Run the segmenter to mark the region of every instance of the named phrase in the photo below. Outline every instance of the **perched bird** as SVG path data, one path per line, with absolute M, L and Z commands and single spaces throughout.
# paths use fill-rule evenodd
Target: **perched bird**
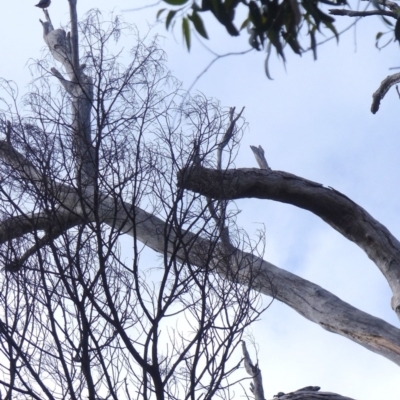
M 43 9 L 47 9 L 49 6 L 51 2 L 51 0 L 40 0 L 38 4 L 35 5 L 35 6 Z

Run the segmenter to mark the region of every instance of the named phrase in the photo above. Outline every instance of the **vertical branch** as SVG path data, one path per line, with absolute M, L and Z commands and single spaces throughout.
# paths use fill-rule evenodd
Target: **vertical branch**
M 6 140 L 8 145 L 11 146 L 11 137 L 12 129 L 11 122 L 9 121 L 7 121 L 6 136 Z
M 68 0 L 69 2 L 71 25 L 71 33 L 70 38 L 72 57 L 71 56 L 72 67 L 75 72 L 75 78 L 71 80 L 74 82 L 79 82 L 79 44 L 78 27 L 77 4 L 77 0 Z
M 226 217 L 226 210 L 228 202 L 226 201 L 221 201 L 219 208 L 220 212 L 218 213 L 214 206 L 211 198 L 207 198 L 208 202 L 209 210 L 217 225 L 220 231 L 221 241 L 227 250 L 231 248 L 231 243 L 229 235 L 229 230 L 225 223 Z M 235 107 L 231 107 L 229 113 L 230 123 L 226 131 L 222 140 L 218 145 L 217 152 L 217 169 L 222 171 L 222 153 L 224 149 L 232 138 L 234 134 L 236 124 L 238 120 L 241 116 L 244 110 L 244 106 L 238 115 L 235 116 Z
M 253 152 L 255 158 L 258 164 L 260 169 L 271 169 L 268 164 L 267 160 L 266 160 L 264 151 L 262 147 L 260 146 L 256 147 L 254 146 L 250 146 L 250 147 Z
M 264 400 L 264 393 L 263 389 L 261 371 L 258 367 L 258 365 L 253 365 L 248 352 L 244 341 L 242 341 L 242 348 L 244 360 L 244 365 L 247 373 L 253 378 L 253 382 L 251 383 L 250 388 L 254 396 L 255 400 Z
M 71 124 L 73 140 L 74 157 L 76 162 L 76 179 L 79 186 L 83 186 L 84 190 L 89 186 L 93 186 L 95 177 L 95 165 L 94 149 L 92 145 L 91 130 L 91 113 L 93 102 L 93 83 L 92 78 L 83 73 L 85 66 L 79 64 L 79 47 L 77 6 L 77 0 L 69 0 L 71 23 L 71 34 L 66 35 L 65 31 L 61 29 L 54 30 L 47 12 L 46 17 L 46 22 L 41 21 L 44 32 L 44 38 L 54 58 L 62 64 L 69 79 L 68 81 L 55 67 L 51 69 L 54 76 L 58 78 L 60 82 L 71 98 Z

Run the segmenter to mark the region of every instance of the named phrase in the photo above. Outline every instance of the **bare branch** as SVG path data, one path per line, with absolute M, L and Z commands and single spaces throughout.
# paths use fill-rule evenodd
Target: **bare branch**
M 297 391 L 285 394 L 281 392 L 274 396 L 274 399 L 281 400 L 354 400 L 354 399 L 333 393 L 325 392 L 321 392 L 313 390 L 306 390 L 309 388 L 304 388 Z
M 287 203 L 311 211 L 348 239 L 359 245 L 375 263 L 388 281 L 393 293 L 392 306 L 400 319 L 400 243 L 386 228 L 359 206 L 343 194 L 331 188 L 326 188 L 319 184 L 282 171 L 243 169 L 220 171 L 198 167 L 178 176 L 179 185 L 185 188 L 216 199 L 229 199 L 252 198 L 268 199 Z M 180 179 L 185 175 L 185 180 Z
M 396 73 L 396 74 L 391 75 L 384 79 L 381 83 L 379 87 L 374 93 L 372 97 L 373 97 L 373 99 L 371 107 L 371 111 L 374 115 L 379 109 L 380 103 L 381 101 L 393 85 L 394 85 L 400 82 L 400 73 Z
M 263 148 L 260 146 L 256 147 L 254 146 L 250 146 L 251 150 L 252 150 L 260 169 L 271 169 L 269 166 L 265 157 L 265 154 Z
M 77 83 L 80 81 L 79 70 L 79 65 L 80 61 L 79 56 L 79 48 L 78 25 L 77 4 L 77 0 L 68 0 L 70 9 L 71 34 L 70 39 L 72 55 L 72 67 L 75 72 L 74 77 L 72 81 Z
M 92 144 L 90 115 L 93 104 L 93 83 L 91 78 L 83 73 L 84 66 L 80 66 L 79 59 L 78 26 L 78 20 L 76 8 L 77 0 L 69 0 L 71 20 L 71 35 L 66 33 L 63 29 L 58 29 L 54 30 L 50 20 L 42 23 L 44 35 L 44 39 L 54 58 L 62 64 L 69 77 L 69 81 L 65 79 L 57 69 L 52 68 L 52 72 L 59 80 L 71 97 L 72 121 L 76 159 L 77 163 L 76 168 L 76 178 L 80 185 L 86 186 L 93 185 L 94 173 L 94 150 Z
M 258 366 L 253 364 L 251 360 L 244 341 L 242 341 L 242 349 L 243 353 L 245 370 L 249 375 L 253 377 L 253 381 L 250 388 L 254 396 L 255 400 L 264 400 L 264 392 L 263 388 L 261 371 Z
M 24 179 L 29 179 L 30 181 L 40 183 L 42 179 L 42 176 L 34 165 L 24 156 L 13 147 L 10 140 L 12 126 L 8 123 L 7 132 L 7 141 L 0 140 L 0 159 L 9 165 L 14 169 L 19 172 Z
M 339 9 L 329 9 L 329 13 L 332 15 L 344 16 L 353 17 L 364 17 L 371 16 L 375 15 L 393 17 L 391 18 L 397 19 L 397 14 L 394 12 L 383 10 L 358 11 L 353 10 Z
M 386 7 L 390 9 L 390 10 L 395 12 L 400 9 L 400 6 L 396 3 L 392 1 L 388 0 L 377 0 L 376 3 L 377 4 L 380 6 Z M 371 1 L 369 0 L 361 0 L 364 1 Z
M 44 212 L 40 213 L 34 213 L 31 215 L 23 215 L 11 218 L 1 221 L 0 232 L 0 243 L 4 243 L 33 232 L 43 231 L 46 232 L 50 231 L 54 228 L 67 230 L 82 223 L 82 217 L 73 212 L 69 212 L 61 209 L 56 215 L 52 216 Z
M 249 285 L 255 290 L 278 299 L 297 311 L 306 318 L 318 324 L 326 330 L 340 334 L 385 357 L 400 365 L 400 330 L 380 319 L 358 310 L 322 288 L 289 272 L 279 268 L 257 257 L 236 249 L 228 271 L 225 266 L 218 262 L 218 258 L 214 260 L 218 273 L 227 279 L 239 280 L 242 284 Z M 105 218 L 105 222 L 114 227 L 137 238 L 147 246 L 160 253 L 166 250 L 182 261 L 188 260 L 195 265 L 204 265 L 204 256 L 209 253 L 209 249 L 213 244 L 189 232 L 184 232 L 185 246 L 191 249 L 189 253 L 185 251 L 177 253 L 174 244 L 177 240 L 171 231 L 171 235 L 166 241 L 165 232 L 169 230 L 163 220 L 143 210 L 126 205 L 118 210 L 118 214 L 113 217 Z M 38 229 L 38 223 L 44 228 L 49 226 L 50 221 L 42 218 L 35 218 L 38 222 L 34 225 L 25 219 L 19 219 L 23 224 L 11 224 L 11 220 L 4 227 L 2 239 L 10 239 L 6 226 L 14 226 L 13 231 L 15 236 L 35 227 Z M 216 258 L 219 252 L 215 249 Z M 78 221 L 71 220 L 71 224 Z M 19 231 L 15 232 L 17 226 Z
M 217 168 L 220 169 L 222 168 L 222 152 L 231 139 L 233 135 L 235 127 L 235 126 L 237 122 L 241 116 L 244 110 L 244 106 L 238 115 L 234 116 L 235 108 L 236 107 L 232 107 L 230 110 L 230 124 L 225 133 L 223 138 L 219 144 L 218 143 L 217 158 Z
M 236 250 L 235 256 L 237 264 L 230 264 L 231 271 L 223 270 L 219 264 L 217 271 L 224 277 L 228 279 L 238 279 L 247 286 L 250 282 L 253 289 L 282 301 L 308 319 L 318 324 L 328 331 L 340 334 L 385 357 L 400 365 L 400 330 L 380 319 L 363 312 L 350 305 L 319 286 L 314 284 L 248 253 Z M 173 251 L 173 238 L 170 238 L 170 243 L 166 243 L 163 233 L 165 229 L 164 221 L 141 210 L 136 209 L 136 233 L 140 241 L 158 252 L 162 252 L 166 247 Z M 177 254 L 178 258 L 189 256 L 194 264 L 201 265 L 202 255 L 211 244 L 189 232 L 184 232 L 187 243 L 192 243 L 190 255 Z M 131 228 L 126 222 L 123 228 L 125 232 L 132 234 Z M 127 221 L 126 217 L 115 220 L 122 220 Z M 218 254 L 217 248 L 214 254 Z

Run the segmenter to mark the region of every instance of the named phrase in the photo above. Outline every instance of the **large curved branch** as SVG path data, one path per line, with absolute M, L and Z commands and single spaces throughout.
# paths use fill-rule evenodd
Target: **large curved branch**
M 286 304 L 306 318 L 327 330 L 344 336 L 374 352 L 388 358 L 400 366 L 400 330 L 384 321 L 359 310 L 319 286 L 314 284 L 249 253 L 236 248 L 227 261 L 225 252 L 212 242 L 192 232 L 182 231 L 178 237 L 170 225 L 156 216 L 128 203 L 118 202 L 109 196 L 103 200 L 99 209 L 100 221 L 122 232 L 129 234 L 162 255 L 166 251 L 180 260 L 200 266 L 209 265 L 214 266 L 215 272 L 223 277 L 246 285 L 266 295 L 271 296 Z M 33 231 L 49 229 L 57 221 L 65 230 L 83 222 L 82 218 L 74 212 L 60 208 L 51 221 L 46 214 L 37 214 L 31 217 L 16 217 L 2 222 L 0 228 L 0 243 L 7 241 Z M 255 170 L 251 173 L 269 173 L 278 174 L 277 178 L 292 181 L 300 180 L 302 185 L 309 188 L 311 194 L 311 188 L 322 188 L 333 196 L 340 197 L 354 205 L 350 200 L 336 192 L 309 181 L 301 180 L 293 175 L 268 171 Z M 86 223 L 90 217 L 87 212 L 83 212 Z M 181 250 L 176 254 L 177 242 Z M 215 182 L 209 181 L 207 186 L 212 186 Z M 303 191 L 297 188 L 298 196 Z M 330 210 L 334 214 L 339 210 Z M 329 207 L 324 211 L 329 214 Z M 326 206 L 320 207 L 322 212 Z
M 266 295 L 273 297 L 286 304 L 306 318 L 331 332 L 339 334 L 400 365 L 400 330 L 381 319 L 372 316 L 357 309 L 321 287 L 275 266 L 261 258 L 237 249 L 230 258 L 228 266 L 224 263 L 219 262 L 218 255 L 225 253 L 207 240 L 200 237 L 191 232 L 185 231 L 180 239 L 183 247 L 190 248 L 190 251 L 183 251 L 177 254 L 177 258 L 200 266 L 204 264 L 204 257 L 209 257 L 211 247 L 215 256 L 211 261 L 215 267 L 218 274 L 227 279 L 238 281 Z M 112 217 L 110 213 L 105 221 L 108 225 L 113 226 L 135 237 L 147 246 L 162 254 L 166 251 L 172 255 L 176 250 L 176 238 L 166 222 L 155 216 L 125 203 Z M 344 196 L 330 190 L 340 196 Z
M 221 171 L 197 167 L 193 167 L 189 170 L 183 171 L 178 175 L 178 184 L 183 188 L 191 190 L 216 199 L 227 199 L 254 198 L 274 200 L 294 205 L 312 212 L 321 218 L 348 239 L 360 246 L 375 263 L 386 278 L 393 293 L 392 306 L 400 319 L 400 242 L 390 233 L 388 229 L 376 220 L 361 207 L 344 195 L 332 188 L 327 188 L 322 185 L 285 172 L 279 171 L 252 169 L 241 169 Z

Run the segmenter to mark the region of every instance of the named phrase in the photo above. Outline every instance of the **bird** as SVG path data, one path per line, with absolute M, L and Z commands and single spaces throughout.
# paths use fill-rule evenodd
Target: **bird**
M 47 9 L 50 6 L 51 0 L 40 0 L 38 4 L 35 5 L 35 6 L 43 9 Z

